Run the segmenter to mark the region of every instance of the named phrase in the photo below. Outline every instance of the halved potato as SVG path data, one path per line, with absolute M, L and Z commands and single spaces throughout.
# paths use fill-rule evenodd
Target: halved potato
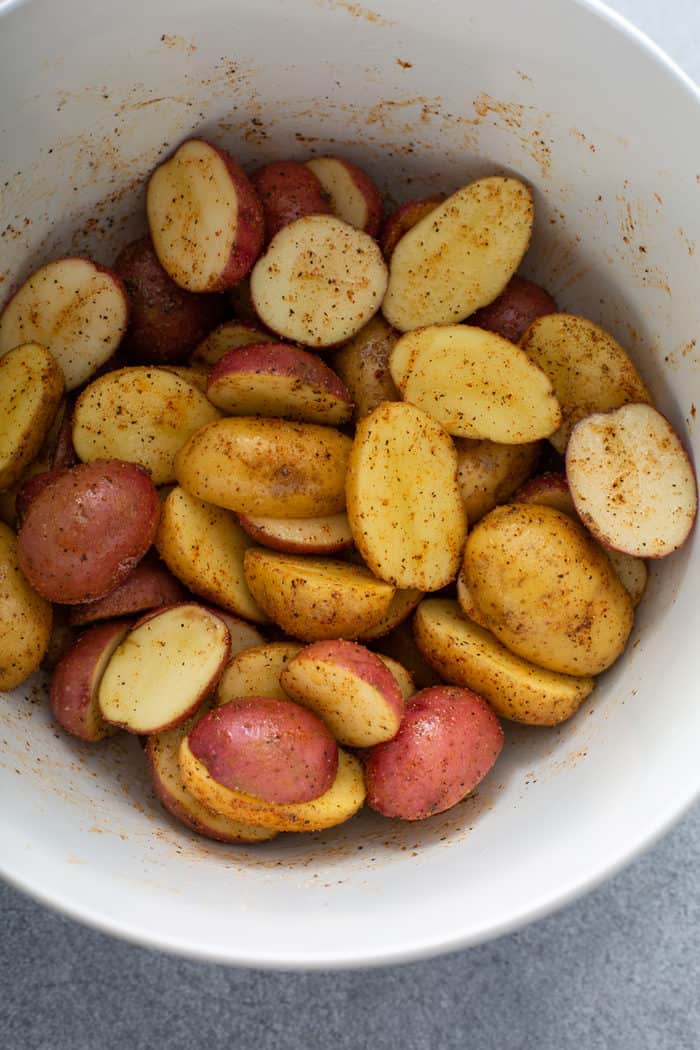
M 493 176 L 476 181 L 460 189 L 414 225 L 398 242 L 391 257 L 389 282 L 382 306 L 383 314 L 392 326 L 406 332 L 424 325 L 447 324 L 462 321 L 479 308 L 493 301 L 503 290 L 518 268 L 529 243 L 534 215 L 532 195 L 528 187 L 513 177 Z
M 234 320 L 225 322 L 213 330 L 195 349 L 190 358 L 190 366 L 211 368 L 230 350 L 243 346 L 268 342 L 271 335 L 263 327 L 247 321 Z
M 353 539 L 346 513 L 339 514 L 314 518 L 280 518 L 240 515 L 239 520 L 242 528 L 254 539 L 264 546 L 281 551 L 300 554 L 333 554 L 352 547 Z
M 270 240 L 280 229 L 306 215 L 334 213 L 327 196 L 319 180 L 307 164 L 296 161 L 279 161 L 269 163 L 258 169 L 250 177 L 262 205 L 264 216 L 266 240 Z
M 223 621 L 208 609 L 193 603 L 183 603 L 149 614 L 136 624 L 116 649 L 105 669 L 98 690 L 99 705 L 105 721 L 137 734 L 150 734 L 172 727 L 189 717 L 218 682 L 228 659 L 230 648 L 229 632 Z
M 155 542 L 159 553 L 170 569 L 191 591 L 240 616 L 257 623 L 265 623 L 267 618 L 252 596 L 246 582 L 243 565 L 245 551 L 252 545 L 252 541 L 239 525 L 232 513 L 197 499 L 178 486 L 171 491 L 163 504 L 160 523 Z
M 113 458 L 139 464 L 147 470 L 156 486 L 175 480 L 175 456 L 197 429 L 220 418 L 222 414 L 190 383 L 165 368 L 138 366 L 109 372 L 95 380 L 82 392 L 76 404 L 73 417 L 73 440 L 78 455 L 83 462 Z
M 487 440 L 475 441 L 468 439 L 457 439 L 455 443 L 458 459 L 458 482 L 467 513 L 467 519 L 472 525 L 497 505 L 507 501 L 529 476 L 536 465 L 541 452 L 541 442 L 532 442 L 524 444 L 503 444 Z
M 128 616 L 165 605 L 181 602 L 185 596 L 181 584 L 158 559 L 147 556 L 138 563 L 124 581 L 101 598 L 75 605 L 70 608 L 68 621 L 71 626 L 79 626 L 117 617 Z
M 418 589 L 397 589 L 388 608 L 386 613 L 380 622 L 359 636 L 359 640 L 368 641 L 377 639 L 387 634 L 409 617 L 423 597 L 423 592 Z
M 594 678 L 576 677 L 545 670 L 512 653 L 489 632 L 461 614 L 457 602 L 447 599 L 425 599 L 418 608 L 414 620 L 414 631 L 417 644 L 426 659 L 446 681 L 472 689 L 487 701 L 500 717 L 532 725 L 556 725 L 572 716 L 595 686 Z
M 117 728 L 105 722 L 98 701 L 99 684 L 109 660 L 130 629 L 132 620 L 113 620 L 92 627 L 80 635 L 64 654 L 53 671 L 50 689 L 50 705 L 54 717 L 64 730 L 81 739 L 93 742 L 103 739 L 117 732 Z
M 412 674 L 401 664 L 396 660 L 382 653 L 377 653 L 379 657 L 385 665 L 391 672 L 400 688 L 404 701 L 414 694 L 416 690 Z
M 689 458 L 668 420 L 649 404 L 626 404 L 613 411 L 591 415 L 579 422 L 571 433 L 566 458 L 567 477 L 576 509 L 583 522 L 605 547 L 640 557 L 662 558 L 678 549 L 687 539 L 697 514 L 697 484 Z
M 176 473 L 180 485 L 195 497 L 239 513 L 282 518 L 317 517 L 337 514 L 345 509 L 345 478 L 352 441 L 330 427 L 272 419 L 236 417 L 219 420 L 195 433 L 177 456 Z
M 390 357 L 390 371 L 405 400 L 415 405 L 435 419 L 451 434 L 468 438 L 484 438 L 507 444 L 523 444 L 551 435 L 561 424 L 561 412 L 549 378 L 521 349 L 499 335 L 469 325 L 431 325 L 403 335 L 396 344 Z
M 63 374 L 53 355 L 41 345 L 26 343 L 11 350 L 0 358 L 0 490 L 7 489 L 20 479 L 24 471 L 39 453 L 56 415 L 64 388 Z
M 362 807 L 366 795 L 362 767 L 357 758 L 339 749 L 336 778 L 331 788 L 321 796 L 308 802 L 283 804 L 267 802 L 259 798 L 222 786 L 210 775 L 203 763 L 193 756 L 186 737 L 180 746 L 179 761 L 185 787 L 209 809 L 235 820 L 241 820 L 277 830 L 302 832 L 322 830 L 346 822 Z
M 457 482 L 457 458 L 452 442 L 441 426 L 422 411 L 409 404 L 385 402 L 358 424 L 347 474 L 347 512 L 355 542 L 364 560 L 375 575 L 401 588 L 413 588 L 423 591 L 436 590 L 450 582 L 456 574 L 466 533 L 466 517 Z
M 301 651 L 302 645 L 292 642 L 272 642 L 251 647 L 234 654 L 231 658 L 222 677 L 219 682 L 216 693 L 216 701 L 219 705 L 250 696 L 264 696 L 282 699 L 290 699 L 280 683 L 280 675 L 287 663 Z
M 39 668 L 48 645 L 51 632 L 52 618 L 52 606 L 31 588 L 20 568 L 17 555 L 17 539 L 12 529 L 0 521 L 0 625 L 0 690 L 12 690 Z
M 387 271 L 379 247 L 369 235 L 332 216 L 314 215 L 299 219 L 278 232 L 252 271 L 250 285 L 254 306 L 264 324 L 282 337 L 313 347 L 331 347 L 355 335 L 379 309 L 387 284 Z
M 198 391 L 206 395 L 207 387 L 209 379 L 209 372 L 205 368 L 192 365 L 185 366 L 169 365 L 160 365 L 163 370 L 170 372 L 191 385 Z
M 379 242 L 386 260 L 389 261 L 397 244 L 404 234 L 445 200 L 445 194 L 439 194 L 429 197 L 409 200 L 388 214 L 382 225 L 379 237 Z
M 548 437 L 558 452 L 564 452 L 573 426 L 579 420 L 593 413 L 615 408 L 630 402 L 652 402 L 651 395 L 628 355 L 611 335 L 586 318 L 564 313 L 552 313 L 534 320 L 519 343 L 527 355 L 550 379 L 562 410 L 562 426 Z
M 356 422 L 369 414 L 383 401 L 399 401 L 400 395 L 389 372 L 389 358 L 399 335 L 385 320 L 381 315 L 376 315 L 347 343 L 332 355 L 331 362 L 333 367 L 348 387 L 355 405 L 354 416 Z
M 126 331 L 128 316 L 128 299 L 122 280 L 111 271 L 83 258 L 64 258 L 44 265 L 30 276 L 7 303 L 0 317 L 0 358 L 11 349 L 25 343 L 37 343 L 49 350 L 62 370 L 67 391 L 78 387 L 112 356 Z
M 330 559 L 296 556 L 260 549 L 251 549 L 246 552 L 244 562 L 246 578 L 253 596 L 267 615 L 289 635 L 307 641 L 342 638 L 353 639 L 382 620 L 394 595 L 394 588 L 384 581 L 377 579 L 365 568 Z
M 306 167 L 311 170 L 330 199 L 330 203 L 333 213 L 341 219 L 358 229 L 363 230 L 373 237 L 377 236 L 383 211 L 383 200 L 373 181 L 363 170 L 352 162 L 338 157 L 329 156 L 314 158 L 306 162 Z

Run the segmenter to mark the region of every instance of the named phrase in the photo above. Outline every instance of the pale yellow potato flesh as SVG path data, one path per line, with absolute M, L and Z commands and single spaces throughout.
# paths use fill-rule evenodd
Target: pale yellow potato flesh
M 394 595 L 394 587 L 375 577 L 365 568 L 327 558 L 296 556 L 258 548 L 246 551 L 244 564 L 246 577 L 252 594 L 266 614 L 290 636 L 307 641 L 344 638 L 351 641 L 383 619 Z
M 230 660 L 217 688 L 216 695 L 217 706 L 242 698 L 260 696 L 288 700 L 289 696 L 280 684 L 279 679 L 281 673 L 289 661 L 301 651 L 302 646 L 293 642 L 273 642 L 255 646 L 237 653 Z
M 41 345 L 29 343 L 15 348 L 0 358 L 0 490 L 8 489 L 20 479 L 24 471 L 39 453 L 59 407 L 64 387 L 63 374 L 53 355 Z
M 316 518 L 341 513 L 345 508 L 345 476 L 352 443 L 351 439 L 330 427 L 282 420 L 245 417 L 232 417 L 217 421 L 195 433 L 177 456 L 176 473 L 180 485 L 197 498 L 240 513 L 258 516 L 284 518 Z
M 397 589 L 385 615 L 379 623 L 359 636 L 360 641 L 368 641 L 379 638 L 388 633 L 409 616 L 418 604 L 423 596 L 423 592 L 416 589 Z
M 474 441 L 467 439 L 457 439 L 455 443 L 458 459 L 458 482 L 465 505 L 468 520 L 472 525 L 497 505 L 508 500 L 530 475 L 536 466 L 541 450 L 541 442 L 532 442 L 524 444 L 504 444 L 486 440 Z
M 167 496 L 163 505 L 155 543 L 160 555 L 173 573 L 194 593 L 235 614 L 259 624 L 267 622 L 267 617 L 254 599 L 247 584 L 244 571 L 244 554 L 254 543 L 240 526 L 232 513 L 193 497 L 177 485 Z
M 416 692 L 412 675 L 407 668 L 391 657 L 381 653 L 376 653 L 385 665 L 392 673 L 402 693 L 404 700 L 406 700 Z
M 67 391 L 78 387 L 109 359 L 117 348 L 126 330 L 128 315 L 128 302 L 123 286 L 114 276 L 87 259 L 67 258 L 49 263 L 32 274 L 10 300 L 0 316 L 0 357 L 18 345 L 31 342 L 40 344 L 50 351 L 62 370 Z
M 391 374 L 405 401 L 414 404 L 440 423 L 452 435 L 468 438 L 485 439 L 507 444 L 524 444 L 550 435 L 559 427 L 561 420 L 560 408 L 549 379 L 520 348 L 497 334 L 468 325 L 433 325 L 402 335 L 389 357 Z
M 302 832 L 321 830 L 343 823 L 351 818 L 362 807 L 366 794 L 362 767 L 358 759 L 341 749 L 338 754 L 338 767 L 335 780 L 329 790 L 317 798 L 303 803 L 277 804 L 225 787 L 212 778 L 206 768 L 192 753 L 186 737 L 180 746 L 179 761 L 185 787 L 208 808 L 232 819 L 245 821 L 279 831 Z
M 457 456 L 449 436 L 437 422 L 413 405 L 386 401 L 358 424 L 347 474 L 347 514 L 356 545 L 366 563 L 375 575 L 399 587 L 426 591 L 438 589 L 455 579 L 466 532 L 466 517 L 457 482 Z
M 509 504 L 494 509 L 472 529 L 465 548 L 463 569 L 466 586 L 479 612 L 479 621 L 514 653 L 546 669 L 569 675 L 592 676 L 608 668 L 623 652 L 633 624 L 633 603 L 604 552 L 581 525 L 551 507 L 522 504 Z
M 370 413 L 382 402 L 402 399 L 389 370 L 389 358 L 399 335 L 379 313 L 358 332 L 356 336 L 332 355 L 331 365 L 348 387 L 354 402 L 354 420 L 358 421 Z
M 164 365 L 158 366 L 166 371 L 170 372 L 186 382 L 205 395 L 208 383 L 209 372 L 205 367 L 192 365 L 188 366 Z
M 311 170 L 318 179 L 324 191 L 330 198 L 330 205 L 335 215 L 356 228 L 363 230 L 367 214 L 367 204 L 365 196 L 356 184 L 349 169 L 335 157 L 318 157 L 305 162 L 305 166 Z
M 82 393 L 76 403 L 73 418 L 73 442 L 79 458 L 85 463 L 100 459 L 119 459 L 142 465 L 149 473 L 155 485 L 160 485 L 174 481 L 176 455 L 194 433 L 207 424 L 220 419 L 222 415 L 191 382 L 169 370 L 158 367 L 137 366 L 115 370 L 97 378 Z
M 255 264 L 250 277 L 250 287 L 255 308 L 262 322 L 279 335 L 307 346 L 320 348 L 334 346 L 354 336 L 379 309 L 387 286 L 387 269 L 379 247 L 371 236 L 331 215 L 309 215 L 290 223 L 274 236 L 266 252 Z
M 52 624 L 52 606 L 32 589 L 22 573 L 17 560 L 17 542 L 15 532 L 7 525 L 0 521 L 0 639 L 0 690 L 12 690 L 38 669 L 48 646 Z
M 401 238 L 392 254 L 388 286 L 381 310 L 390 325 L 404 332 L 426 325 L 455 323 L 463 320 L 476 310 L 491 303 L 503 290 L 517 269 L 529 245 L 534 215 L 532 195 L 528 187 L 513 177 L 491 176 L 472 183 L 460 189 L 422 219 Z
M 414 620 L 414 633 L 417 645 L 426 659 L 447 682 L 469 688 L 486 700 L 500 717 L 531 725 L 554 726 L 571 717 L 594 688 L 595 682 L 592 677 L 576 677 L 545 670 L 512 653 L 489 632 L 464 616 L 457 602 L 447 599 L 425 599 L 417 609 Z
M 548 438 L 559 452 L 564 452 L 573 426 L 579 420 L 593 413 L 612 409 L 630 402 L 652 402 L 651 395 L 627 353 L 609 333 L 585 318 L 573 314 L 555 313 L 538 318 L 526 331 L 520 345 L 531 360 L 549 376 L 562 409 L 562 426 Z

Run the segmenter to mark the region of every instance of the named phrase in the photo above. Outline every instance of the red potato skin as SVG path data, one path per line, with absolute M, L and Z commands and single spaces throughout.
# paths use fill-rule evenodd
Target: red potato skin
M 367 217 L 363 228 L 371 237 L 376 237 L 379 231 L 383 214 L 384 206 L 382 197 L 373 181 L 361 167 L 346 159 L 339 160 L 349 173 L 364 199 L 367 207 Z
M 490 304 L 478 310 L 467 319 L 466 323 L 498 334 L 514 343 L 518 343 L 529 326 L 539 317 L 557 312 L 558 308 L 554 299 L 544 288 L 522 277 L 516 275 L 511 278 L 503 292 Z
M 328 197 L 315 174 L 302 163 L 290 161 L 268 163 L 251 175 L 251 182 L 261 202 L 264 218 L 266 243 L 270 241 L 279 230 L 294 221 L 306 215 L 317 214 L 333 214 Z
M 412 200 L 401 205 L 389 214 L 383 223 L 379 237 L 379 244 L 386 260 L 390 259 L 398 242 L 414 225 L 437 207 L 446 198 L 442 193 L 428 197 Z
M 285 553 L 314 554 L 333 554 L 348 550 L 353 547 L 353 540 L 351 536 L 347 541 L 337 543 L 299 544 L 280 539 L 246 515 L 240 514 L 238 518 L 239 524 L 249 536 L 263 546 Z
M 268 342 L 242 346 L 228 351 L 213 368 L 209 378 L 207 394 L 216 396 L 217 386 L 224 383 L 229 375 L 273 375 L 289 377 L 295 384 L 318 387 L 352 407 L 352 398 L 346 386 L 337 374 L 313 354 L 298 347 L 280 342 Z
M 512 498 L 512 502 L 521 502 L 531 504 L 539 504 L 544 503 L 570 516 L 577 517 L 574 504 L 565 473 L 550 471 L 536 476 L 532 478 L 519 488 Z
M 72 436 L 73 422 L 73 404 L 68 404 L 59 427 L 54 448 L 50 460 L 51 468 L 55 470 L 74 467 L 77 463 L 78 458 L 74 448 Z
M 48 600 L 62 604 L 77 604 L 103 597 L 125 580 L 153 543 L 160 515 L 160 499 L 148 473 L 137 465 L 117 460 L 100 460 L 59 472 L 35 497 L 27 508 L 18 536 L 18 556 L 20 567 L 35 590 Z
M 118 616 L 126 616 L 167 605 L 175 604 L 185 600 L 185 591 L 181 584 L 159 560 L 147 557 L 137 565 L 123 582 L 103 597 L 91 602 L 86 602 L 69 609 L 69 625 L 78 626 Z
M 41 472 L 32 476 L 22 485 L 17 494 L 16 505 L 17 526 L 20 527 L 31 504 L 41 492 L 56 480 L 65 474 L 69 468 L 55 469 Z
M 294 658 L 294 662 L 317 661 L 335 665 L 345 669 L 362 681 L 366 682 L 380 693 L 390 708 L 400 717 L 404 710 L 403 694 L 393 674 L 378 656 L 363 645 L 343 640 L 318 641 L 307 646 Z M 284 671 L 280 680 L 284 689 Z
M 338 757 L 337 744 L 321 720 L 311 712 L 292 702 L 264 697 L 251 697 L 222 705 L 203 717 L 189 735 L 189 745 L 193 755 L 204 764 L 211 776 L 226 787 L 253 795 L 270 802 L 283 804 L 310 801 L 330 789 L 337 771 Z
M 105 648 L 124 635 L 130 626 L 130 620 L 115 620 L 93 627 L 81 634 L 59 661 L 53 672 L 50 690 L 50 706 L 55 720 L 70 734 L 86 741 L 96 741 L 113 734 L 116 730 L 98 716 L 96 729 L 90 730 L 91 712 L 97 705 L 96 693 L 100 682 L 94 680 L 97 666 Z
M 503 732 L 498 720 L 486 703 L 471 690 L 447 686 L 436 686 L 417 693 L 407 701 L 405 715 L 398 733 L 391 741 L 374 746 L 366 762 L 367 800 L 370 807 L 386 816 L 409 820 L 420 820 L 445 811 L 460 802 L 489 772 L 502 748 Z
M 189 354 L 225 317 L 227 305 L 223 297 L 215 294 L 196 294 L 180 288 L 168 275 L 159 262 L 150 238 L 146 236 L 127 245 L 117 258 L 114 269 L 124 282 L 130 305 L 130 320 L 121 348 L 132 362 L 151 364 L 179 364 L 184 362 Z

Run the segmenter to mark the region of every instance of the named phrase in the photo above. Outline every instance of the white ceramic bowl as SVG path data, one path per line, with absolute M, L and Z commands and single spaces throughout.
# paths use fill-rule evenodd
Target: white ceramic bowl
M 563 305 L 603 323 L 626 345 L 689 446 L 697 444 L 700 255 L 694 251 L 700 202 L 700 96 L 662 54 L 609 11 L 581 0 L 440 0 L 369 0 L 374 10 L 343 0 L 122 0 L 117 4 L 73 0 L 0 3 L 2 222 L 0 272 L 5 289 L 36 265 L 62 252 L 89 252 L 106 262 L 142 223 L 143 179 L 156 160 L 193 130 L 223 142 L 244 162 L 336 151 L 352 155 L 399 199 L 462 184 L 478 174 L 510 168 L 536 187 L 537 229 L 525 271 L 542 280 Z M 550 911 L 609 875 L 668 827 L 698 793 L 700 721 L 696 640 L 700 633 L 698 544 L 653 567 L 629 651 L 570 723 L 555 731 L 508 727 L 504 755 L 474 798 L 427 823 L 399 825 L 368 815 L 330 833 L 253 848 L 230 848 L 196 839 L 165 817 L 149 791 L 141 749 L 135 739 L 84 747 L 52 728 L 41 681 L 2 699 L 0 866 L 8 879 L 46 903 L 113 934 L 196 957 L 258 966 L 299 967 L 360 965 L 416 958 L 491 938 Z

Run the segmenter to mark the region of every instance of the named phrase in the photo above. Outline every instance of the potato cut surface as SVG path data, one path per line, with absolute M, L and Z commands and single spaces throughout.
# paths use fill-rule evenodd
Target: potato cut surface
M 348 387 L 355 404 L 354 417 L 356 421 L 369 414 L 383 401 L 401 400 L 389 370 L 389 359 L 399 334 L 392 329 L 381 315 L 376 315 L 355 337 L 334 353 L 331 363 Z
M 466 325 L 434 325 L 403 335 L 394 347 L 390 361 L 391 374 L 404 399 L 420 408 L 439 422 L 450 434 L 468 438 L 483 438 L 507 444 L 523 444 L 550 435 L 560 426 L 561 412 L 551 382 L 542 370 L 533 364 L 521 349 L 494 333 Z
M 178 486 L 170 492 L 163 505 L 160 524 L 155 542 L 159 553 L 170 569 L 191 591 L 240 616 L 257 623 L 266 623 L 267 617 L 252 596 L 245 579 L 243 562 L 245 552 L 253 543 L 230 512 L 197 499 Z
M 505 502 L 529 476 L 535 467 L 540 456 L 541 442 L 533 442 L 520 445 L 510 445 L 489 441 L 459 440 L 455 442 L 458 458 L 458 482 L 465 505 L 468 520 L 472 525 L 499 503 Z
M 229 350 L 249 345 L 269 342 L 270 334 L 264 329 L 249 322 L 235 320 L 223 323 L 213 330 L 195 349 L 190 358 L 190 364 L 195 367 L 212 368 Z
M 123 283 L 111 272 L 83 258 L 65 258 L 45 265 L 31 275 L 8 302 L 0 317 L 0 357 L 16 346 L 26 343 L 38 343 L 49 350 L 63 371 L 66 389 L 70 390 L 80 385 L 112 356 L 125 333 L 128 319 L 128 302 Z
M 240 651 L 232 656 L 218 685 L 216 695 L 217 705 L 250 696 L 263 696 L 281 699 L 290 699 L 280 683 L 280 674 L 287 664 L 303 647 L 295 642 L 274 642 L 259 645 Z
M 332 216 L 314 215 L 297 220 L 278 232 L 252 271 L 250 283 L 253 302 L 262 322 L 279 335 L 311 347 L 330 347 L 355 335 L 379 309 L 387 285 L 387 271 L 379 247 L 369 235 Z
M 306 167 L 314 173 L 328 196 L 334 214 L 354 227 L 375 236 L 378 231 L 383 209 L 383 201 L 375 185 L 366 173 L 352 162 L 337 157 L 318 157 L 306 162 Z
M 262 545 L 274 549 L 291 553 L 334 553 L 352 547 L 353 539 L 346 513 L 341 514 L 315 518 L 276 518 L 240 515 L 240 522 L 245 531 Z
M 426 591 L 438 589 L 450 582 L 456 575 L 466 532 L 466 518 L 457 482 L 457 456 L 450 438 L 439 424 L 419 409 L 409 404 L 386 402 L 358 424 L 347 476 L 347 513 L 356 544 L 364 560 L 375 575 L 399 587 Z
M 539 318 L 531 325 L 521 340 L 521 346 L 530 359 L 549 376 L 562 409 L 563 417 L 562 426 L 549 438 L 558 451 L 564 452 L 572 428 L 578 420 L 593 413 L 615 408 L 630 402 L 651 402 L 651 395 L 628 355 L 611 335 L 589 320 L 572 314 L 554 313 Z
M 149 734 L 169 728 L 186 719 L 216 685 L 228 659 L 230 646 L 228 629 L 221 619 L 203 607 L 186 603 L 152 614 L 135 626 L 115 651 L 103 674 L 98 693 L 99 704 L 105 720 L 134 733 Z
M 638 557 L 660 558 L 672 553 L 684 543 L 694 523 L 697 511 L 697 488 L 692 466 L 675 432 L 665 417 L 647 404 L 629 404 L 610 412 L 591 415 L 575 427 L 567 449 L 566 466 L 571 493 L 579 516 L 604 546 Z
M 556 725 L 572 716 L 594 687 L 594 678 L 568 676 L 545 670 L 513 654 L 489 632 L 461 614 L 457 602 L 446 599 L 426 599 L 417 609 L 414 621 L 416 643 L 429 663 L 449 682 L 472 689 L 488 702 L 499 717 L 532 725 Z
M 17 539 L 12 529 L 0 521 L 0 648 L 0 690 L 11 690 L 38 669 L 48 645 L 52 626 L 52 606 L 33 590 L 20 569 L 17 554 Z
M 221 414 L 192 384 L 167 369 L 148 367 L 132 367 L 109 372 L 92 382 L 77 399 L 73 419 L 73 441 L 78 455 L 83 462 L 109 458 L 121 459 L 143 466 L 157 485 L 175 481 L 175 456 L 197 429 L 220 418 Z
M 0 358 L 0 490 L 5 490 L 19 480 L 25 470 L 38 454 L 50 429 L 59 406 L 64 387 L 63 374 L 52 354 L 39 344 L 28 343 L 15 348 Z
M 404 332 L 426 325 L 461 322 L 477 309 L 490 303 L 500 294 L 517 269 L 529 243 L 534 214 L 532 196 L 528 187 L 515 178 L 494 176 L 479 180 L 460 189 L 419 221 L 399 240 L 392 254 L 388 287 L 382 306 L 383 313 L 390 324 Z

